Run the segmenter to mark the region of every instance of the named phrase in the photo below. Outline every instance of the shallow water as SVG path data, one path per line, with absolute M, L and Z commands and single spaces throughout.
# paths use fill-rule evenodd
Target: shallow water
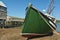
M 60 22 L 58 22 L 56 23 L 57 27 L 56 31 L 59 32 L 60 32 Z

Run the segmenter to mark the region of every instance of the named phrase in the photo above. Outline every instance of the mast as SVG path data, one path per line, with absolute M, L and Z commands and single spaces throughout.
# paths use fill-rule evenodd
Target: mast
M 50 4 L 47 11 L 48 14 L 51 14 L 52 10 L 53 12 L 54 6 L 54 0 L 50 0 Z

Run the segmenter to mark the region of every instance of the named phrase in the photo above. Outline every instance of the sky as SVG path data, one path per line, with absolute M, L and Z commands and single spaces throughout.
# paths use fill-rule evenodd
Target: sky
M 7 7 L 7 15 L 12 16 L 18 17 L 21 18 L 25 18 L 26 12 L 26 10 L 25 10 L 29 3 L 32 3 L 33 6 L 40 11 L 46 10 L 47 11 L 49 3 L 50 3 L 50 0 L 0 0 L 0 1 L 4 2 Z M 60 5 L 60 0 L 53 0 L 55 1 L 54 6 L 55 4 L 55 7 L 52 13 L 50 14 L 55 17 L 56 17 L 56 19 L 60 20 L 60 7 L 59 3 Z

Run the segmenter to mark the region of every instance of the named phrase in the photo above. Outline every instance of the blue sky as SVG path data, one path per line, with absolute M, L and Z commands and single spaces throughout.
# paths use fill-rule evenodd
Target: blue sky
M 26 11 L 25 10 L 29 3 L 29 2 L 33 4 L 34 7 L 41 11 L 44 9 L 47 10 L 50 0 L 0 0 L 1 1 L 2 1 L 6 4 L 7 8 L 7 14 L 10 16 L 15 16 L 20 18 L 24 18 L 25 16 Z M 60 19 L 60 7 L 59 3 L 60 5 L 60 0 L 55 0 L 55 8 L 51 15 L 55 17 L 57 18 L 55 19 Z

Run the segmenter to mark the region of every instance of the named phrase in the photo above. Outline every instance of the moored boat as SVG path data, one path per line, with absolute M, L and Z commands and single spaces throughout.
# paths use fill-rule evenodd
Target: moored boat
M 55 30 L 56 30 L 56 26 L 55 21 L 56 21 L 54 17 L 52 17 L 48 14 L 45 14 L 40 11 L 39 11 L 35 8 L 31 5 L 33 4 L 29 4 L 29 5 L 26 10 L 27 10 L 26 15 L 22 29 L 22 36 L 28 37 L 29 38 L 35 36 L 47 35 L 51 33 Z

